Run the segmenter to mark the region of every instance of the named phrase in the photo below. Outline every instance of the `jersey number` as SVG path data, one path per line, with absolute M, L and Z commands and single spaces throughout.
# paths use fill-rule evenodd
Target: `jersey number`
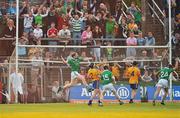
M 106 75 L 103 75 L 103 79 L 105 80 L 109 80 L 108 74 L 104 74 Z
M 162 70 L 161 75 L 162 79 L 163 77 L 167 77 L 168 76 L 168 72 L 163 72 Z

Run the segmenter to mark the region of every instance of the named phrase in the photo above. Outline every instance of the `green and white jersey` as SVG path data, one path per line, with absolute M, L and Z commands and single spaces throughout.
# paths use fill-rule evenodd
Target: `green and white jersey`
M 83 59 L 80 57 L 76 58 L 68 58 L 68 62 L 67 60 L 69 67 L 70 65 L 71 71 L 75 71 L 79 72 L 80 70 L 80 63 Z
M 174 71 L 174 69 L 166 67 L 164 69 L 163 67 L 160 71 L 159 70 L 160 74 L 159 78 L 161 79 L 165 79 L 168 80 L 170 75 L 170 73 Z
M 112 80 L 113 75 L 111 71 L 107 70 L 104 70 L 101 75 L 101 83 L 104 85 L 106 85 L 113 82 L 113 78 Z

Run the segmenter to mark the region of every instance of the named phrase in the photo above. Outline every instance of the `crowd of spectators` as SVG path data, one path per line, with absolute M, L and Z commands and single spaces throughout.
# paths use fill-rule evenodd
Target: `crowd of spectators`
M 133 32 L 137 35 L 141 30 L 141 17 L 142 17 L 140 9 L 139 10 L 136 5 L 133 1 L 129 8 L 128 8 L 125 16 L 122 12 L 122 0 L 115 0 L 116 4 L 114 12 L 112 9 L 115 7 L 110 6 L 109 2 L 105 0 L 94 0 L 90 1 L 84 0 L 77 0 L 75 3 L 74 0 L 66 0 L 68 1 L 60 0 L 52 0 L 38 1 L 38 3 L 32 0 L 25 0 L 20 2 L 19 11 L 20 20 L 19 27 L 19 37 L 20 35 L 19 44 L 31 44 L 36 45 L 43 42 L 50 45 L 62 45 L 66 44 L 79 45 L 107 45 L 110 41 L 111 45 L 118 44 L 116 38 L 127 38 L 129 31 Z M 12 0 L 8 2 L 2 2 L 0 10 L 1 23 L 0 24 L 2 32 L 0 33 L 0 37 L 10 38 L 14 38 L 16 30 L 15 25 L 16 5 L 15 1 Z M 49 51 L 53 53 L 57 51 L 56 49 L 49 48 Z M 25 55 L 23 53 L 28 51 L 23 48 L 19 50 L 23 50 L 21 55 Z M 93 55 L 100 55 L 96 52 L 101 52 L 96 50 Z M 44 38 L 47 38 L 47 40 L 43 41 Z
M 54 45 L 90 45 L 94 46 L 109 45 L 116 45 L 141 46 L 151 46 L 155 45 L 156 40 L 151 31 L 146 34 L 142 34 L 141 23 L 143 18 L 140 7 L 136 5 L 133 1 L 128 8 L 122 11 L 123 5 L 121 0 L 114 0 L 110 2 L 106 0 L 75 0 L 41 0 L 37 1 L 33 0 L 21 0 L 19 8 L 20 13 L 19 14 L 20 20 L 19 27 L 19 36 L 21 37 L 19 40 L 19 44 L 30 44 L 37 45 L 41 44 Z M 15 25 L 16 5 L 15 0 L 8 0 L 8 2 L 1 2 L 0 14 L 1 20 L 0 24 L 1 28 L 0 37 L 10 38 L 14 38 L 16 30 Z M 175 20 L 175 28 L 173 44 L 177 45 L 179 41 L 178 39 L 179 33 L 177 33 L 179 26 L 179 14 L 177 11 L 172 15 Z M 141 51 L 134 48 L 127 48 L 125 57 L 137 57 L 137 54 L 141 53 Z M 101 49 L 96 48 L 92 49 L 90 54 L 95 57 L 95 60 L 100 60 L 101 56 L 102 58 Z M 29 49 L 23 48 L 19 48 L 19 56 L 27 56 L 29 53 Z M 109 48 L 106 52 L 102 52 L 108 57 L 108 60 L 112 60 L 112 57 L 114 53 L 114 50 Z M 50 52 L 54 56 L 57 52 L 57 48 L 50 48 L 44 52 L 44 56 L 45 54 Z M 161 1 L 165 4 L 163 10 L 166 16 L 165 21 L 168 17 L 167 12 L 167 0 Z M 172 10 L 176 11 L 177 4 L 175 0 L 172 0 Z M 147 51 L 149 56 L 152 56 L 153 50 L 149 49 L 145 51 Z M 117 3 L 113 6 L 110 6 L 112 2 Z M 123 38 L 126 40 L 121 40 L 118 38 Z

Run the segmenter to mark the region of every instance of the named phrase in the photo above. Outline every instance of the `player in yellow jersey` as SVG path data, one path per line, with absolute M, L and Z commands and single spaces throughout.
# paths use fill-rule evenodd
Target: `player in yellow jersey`
M 101 102 L 100 98 L 103 98 L 101 97 L 100 84 L 100 77 L 101 71 L 95 68 L 93 63 L 92 63 L 89 65 L 90 69 L 89 68 L 88 73 L 87 77 L 92 80 L 93 86 L 94 91 L 88 103 L 89 106 L 93 105 L 92 104 L 93 99 L 97 96 L 98 96 L 99 100 L 98 101 L 98 105 L 101 106 L 102 106 L 102 102 Z
M 129 78 L 129 82 L 131 90 L 132 88 L 131 93 L 131 98 L 129 102 L 129 103 L 133 103 L 133 99 L 135 98 L 137 92 L 139 80 L 137 79 L 141 78 L 141 74 L 139 68 L 137 67 L 138 63 L 135 61 L 134 60 L 132 67 L 130 67 L 127 71 L 127 75 Z
M 112 73 L 116 80 L 117 82 L 120 78 L 120 65 L 117 63 L 113 64 L 110 64 L 110 69 L 111 67 L 110 71 L 111 69 Z

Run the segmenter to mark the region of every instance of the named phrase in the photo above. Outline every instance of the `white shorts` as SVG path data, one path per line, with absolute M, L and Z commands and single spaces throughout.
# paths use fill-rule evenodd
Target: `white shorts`
M 116 90 L 113 85 L 114 84 L 110 83 L 106 85 L 104 85 L 102 86 L 102 90 L 105 91 L 109 90 L 110 91 L 116 91 Z
M 168 88 L 169 88 L 168 85 L 168 80 L 164 79 L 160 79 L 156 85 L 157 87 Z
M 23 90 L 22 87 L 16 87 L 18 88 L 13 88 L 13 91 L 15 95 L 19 93 L 20 94 L 22 95 L 23 94 Z
M 71 79 L 75 79 L 79 76 L 81 75 L 76 71 L 72 71 L 71 74 Z

